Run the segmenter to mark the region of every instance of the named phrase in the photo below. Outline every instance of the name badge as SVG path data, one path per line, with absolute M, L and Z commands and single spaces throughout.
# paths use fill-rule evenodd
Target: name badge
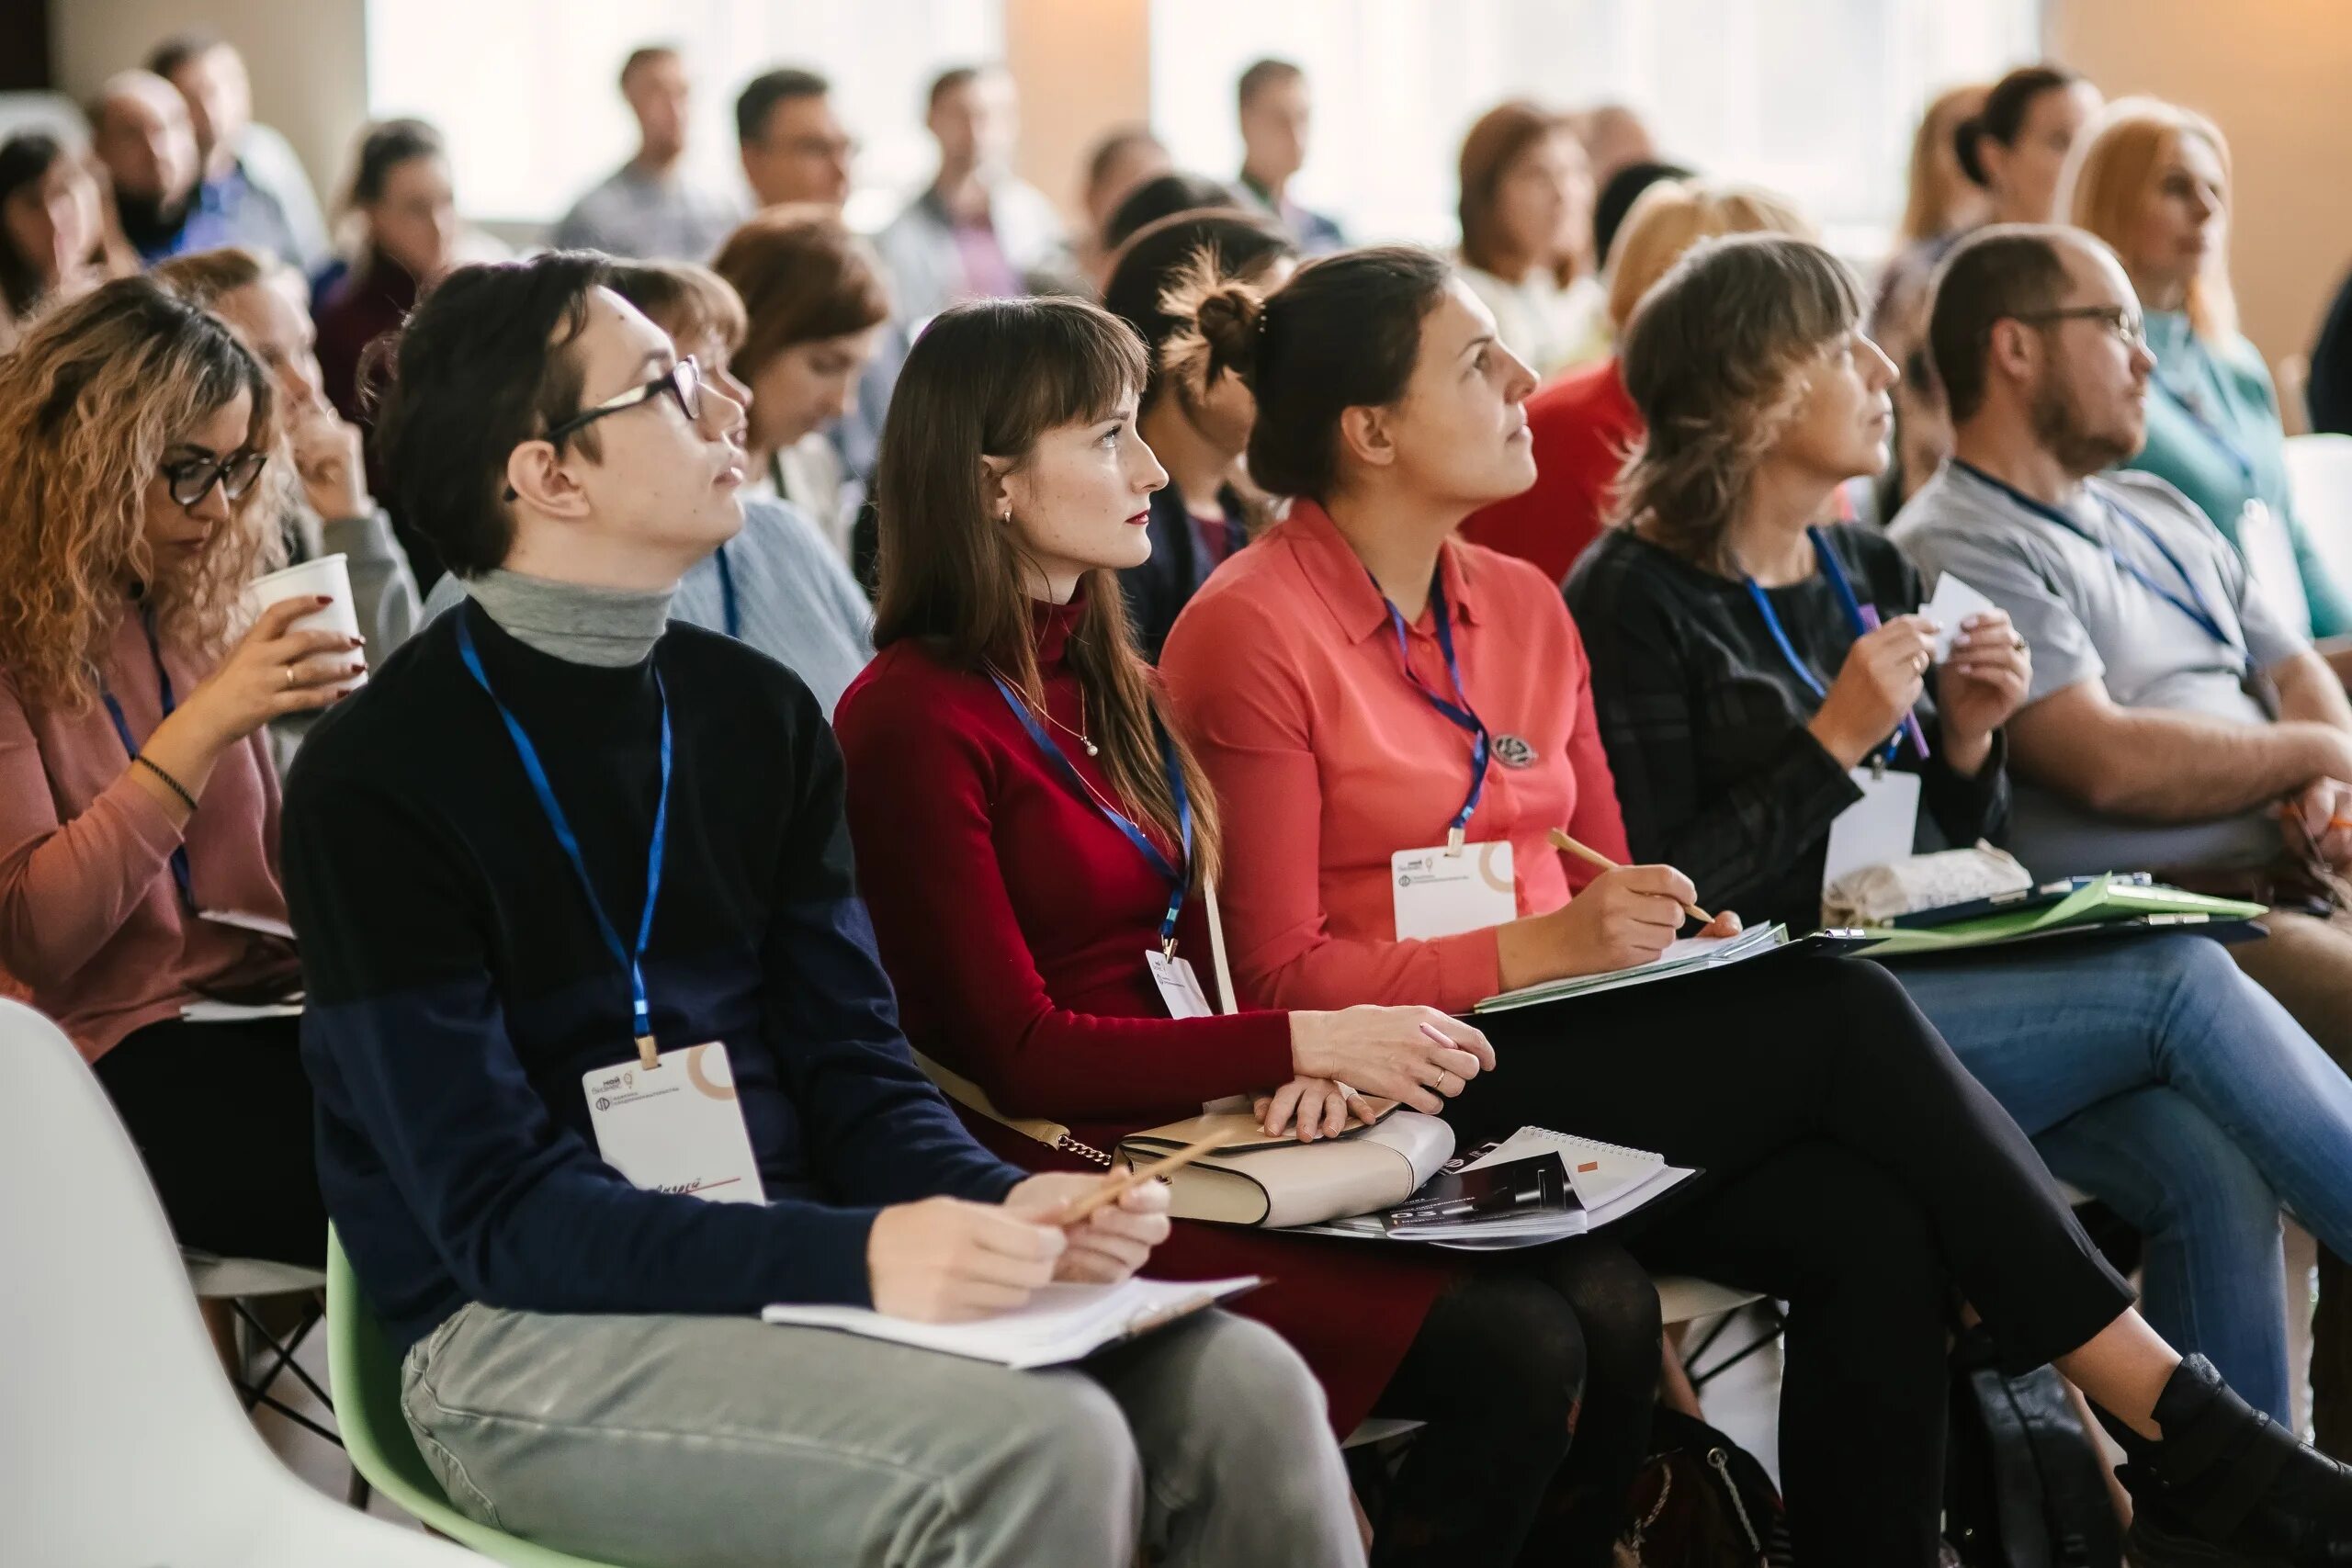
M 2310 607 L 2291 540 L 2280 518 L 2259 498 L 2247 500 L 2236 522 L 2236 538 L 2255 585 L 2271 612 L 2299 635 L 2308 638 L 2312 628 Z
M 1506 840 L 1465 845 L 1459 852 L 1443 846 L 1398 852 L 1392 856 L 1392 887 L 1396 941 L 1429 940 L 1496 926 L 1518 919 L 1512 845 Z
M 650 1069 L 635 1061 L 583 1074 L 582 1084 L 601 1157 L 640 1190 L 691 1194 L 712 1201 L 764 1203 L 765 1197 L 734 1085 L 729 1056 L 723 1042 L 662 1053 Z
M 1822 884 L 1824 890 L 1850 872 L 1903 860 L 1913 854 L 1922 782 L 1918 774 L 1865 767 L 1854 770 L 1850 775 L 1864 795 L 1834 819 L 1829 834 Z
M 1215 1015 L 1196 974 L 1188 960 L 1163 953 L 1156 948 L 1146 950 L 1146 962 L 1171 1018 L 1207 1018 Z

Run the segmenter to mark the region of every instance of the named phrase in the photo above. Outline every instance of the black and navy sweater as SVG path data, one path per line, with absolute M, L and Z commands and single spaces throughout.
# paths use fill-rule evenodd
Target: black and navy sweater
M 492 704 L 460 662 L 453 613 L 412 640 L 311 732 L 287 786 L 281 857 L 309 990 L 301 1048 L 317 1095 L 319 1177 L 327 1206 L 366 1292 L 403 1348 L 468 1302 L 547 1313 L 745 1313 L 773 1302 L 867 1303 L 866 1237 L 878 1207 L 940 1194 L 997 1201 L 1023 1174 L 981 1150 L 911 1060 L 854 882 L 838 749 L 820 706 L 791 671 L 729 637 L 674 624 L 645 661 L 618 670 L 573 664 L 525 647 L 471 604 L 464 615 L 492 684 L 535 742 L 615 927 L 635 934 L 658 788 L 656 667 L 669 700 L 674 757 L 665 869 L 645 965 L 654 1033 L 665 1049 L 724 1040 L 769 1201 L 763 1208 L 637 1190 L 597 1156 L 582 1075 L 633 1058 L 628 980 L 602 937 Z

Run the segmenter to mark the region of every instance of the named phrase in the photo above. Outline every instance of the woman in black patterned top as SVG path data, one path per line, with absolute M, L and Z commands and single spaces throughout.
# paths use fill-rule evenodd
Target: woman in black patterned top
M 1998 611 L 1970 617 L 1939 666 L 1917 575 L 1884 539 L 1860 527 L 1815 527 L 1843 480 L 1883 467 L 1893 367 L 1860 330 L 1860 297 L 1843 265 L 1815 245 L 1747 235 L 1695 247 L 1643 302 L 1623 346 L 1625 382 L 1650 431 L 1621 481 L 1624 516 L 1582 559 L 1566 590 L 1589 649 L 1596 708 L 1636 859 L 1672 862 L 1694 879 L 1702 906 L 1813 926 L 1833 823 L 1863 800 L 1899 828 L 1916 795 L 1920 838 L 1963 844 L 2001 833 L 2009 798 L 2000 727 L 2027 692 L 2030 654 Z M 2036 947 L 1894 965 L 1913 998 L 2064 1179 L 2108 1201 L 2148 1236 L 2143 1311 L 2168 1340 L 2204 1352 L 2257 1407 L 2288 1409 L 2277 1210 L 2281 1200 L 2335 1247 L 2352 1238 L 2352 1201 L 2330 1173 L 2352 1167 L 2352 1087 L 2283 1010 L 2265 1003 L 2213 942 L 2182 935 Z M 2142 1529 L 2178 1526 L 2142 1485 Z

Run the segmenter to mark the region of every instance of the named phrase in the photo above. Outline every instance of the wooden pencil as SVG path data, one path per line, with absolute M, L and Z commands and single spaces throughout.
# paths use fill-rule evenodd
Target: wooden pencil
M 1222 1133 L 1204 1137 L 1174 1152 L 1148 1168 L 1136 1167 L 1114 1178 L 1076 1202 L 1061 1223 L 1066 1225 L 1079 1222 L 1108 1203 L 1114 1202 L 1134 1188 L 1193 1162 L 1216 1150 L 1240 1141 L 1240 1134 Z
M 1553 828 L 1549 834 L 1552 843 L 1557 848 L 1577 857 L 1603 871 L 1615 871 L 1623 869 L 1618 863 L 1581 843 L 1561 829 Z M 1712 924 L 1714 917 L 1694 904 L 1687 904 L 1682 907 L 1688 914 L 1702 925 Z

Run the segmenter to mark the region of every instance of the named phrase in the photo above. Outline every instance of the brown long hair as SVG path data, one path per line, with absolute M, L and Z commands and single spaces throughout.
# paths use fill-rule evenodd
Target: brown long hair
M 1501 182 L 1520 158 L 1545 138 L 1557 134 L 1576 141 L 1570 118 L 1522 99 L 1498 105 L 1480 117 L 1466 134 L 1459 152 L 1457 212 L 1461 231 L 1461 254 L 1466 264 L 1497 275 L 1505 259 L 1497 210 Z M 1580 259 L 1572 253 L 1547 258 L 1530 258 L 1565 287 L 1577 272 Z M 1583 157 L 1582 142 L 1577 142 L 1577 156 Z
M 1143 386 L 1148 365 L 1142 343 L 1131 328 L 1098 307 L 1071 299 L 976 300 L 941 313 L 912 346 L 898 379 L 881 438 L 876 468 L 880 590 L 875 632 L 877 649 L 910 637 L 957 670 L 997 672 L 1035 702 L 1044 701 L 1018 538 L 989 511 L 983 457 L 1025 462 L 1043 434 L 1100 418 Z M 1161 764 L 1160 734 L 1173 749 L 1193 808 L 1194 878 L 1216 875 L 1219 814 L 1212 789 L 1170 716 L 1157 677 L 1135 649 L 1117 573 L 1097 568 L 1080 580 L 1083 603 L 1067 649 L 1111 783 L 1131 813 L 1179 839 L 1178 815 Z
M 225 649 L 235 601 L 277 542 L 275 488 L 265 480 L 245 492 L 191 570 L 161 573 L 145 539 L 145 500 L 167 448 L 187 426 L 247 392 L 253 404 L 245 445 L 274 454 L 277 436 L 271 381 L 228 326 L 146 276 L 118 278 L 40 319 L 0 370 L 0 659 L 30 705 L 76 710 L 96 695 L 96 675 L 125 581 L 142 582 L 164 643 L 209 658 Z

